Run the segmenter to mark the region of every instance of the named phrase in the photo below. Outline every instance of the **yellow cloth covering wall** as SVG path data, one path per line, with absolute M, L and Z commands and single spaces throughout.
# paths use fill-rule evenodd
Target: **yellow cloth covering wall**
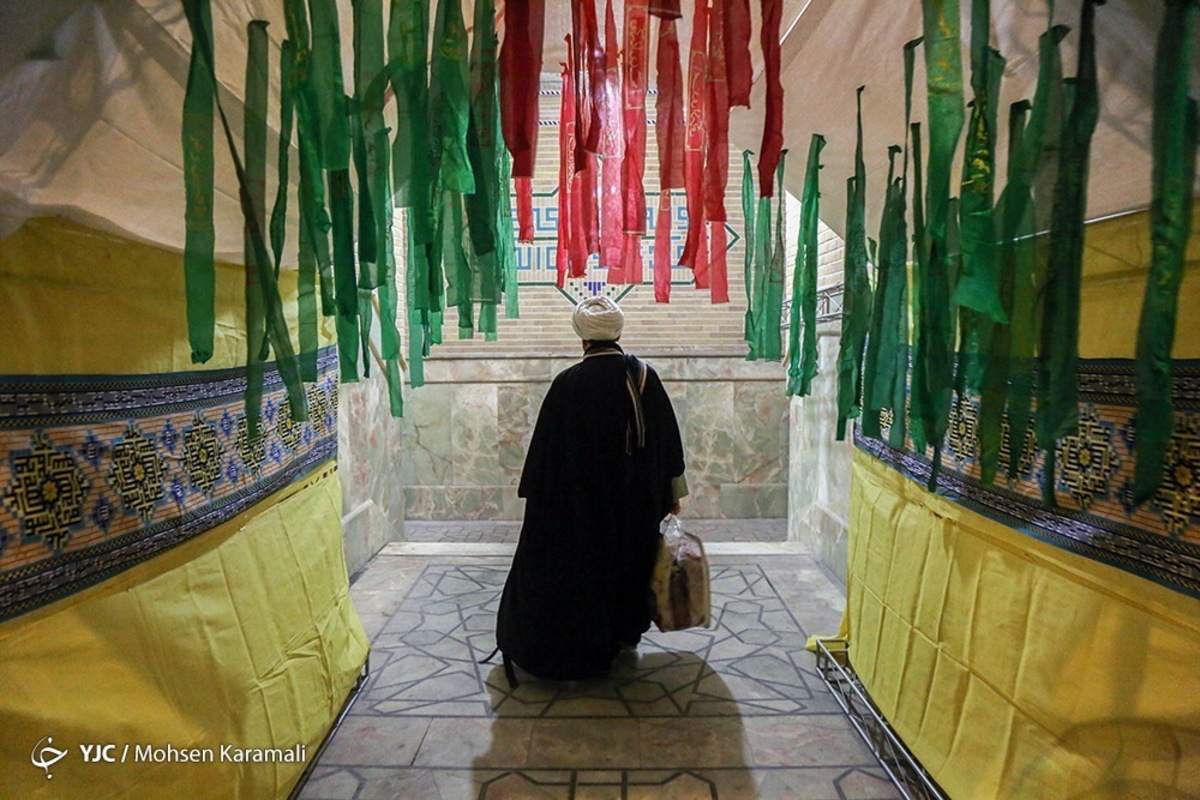
M 222 748 L 303 748 L 308 761 L 334 720 L 367 657 L 368 644 L 350 600 L 341 537 L 341 492 L 334 461 L 328 461 L 235 517 L 104 582 L 0 624 L 0 797 L 285 798 L 306 764 L 222 762 Z M 244 358 L 241 316 L 242 270 L 218 266 L 217 352 L 210 364 L 191 366 L 186 336 L 181 255 L 49 220 L 34 220 L 0 244 L 0 304 L 5 322 L 0 374 L 147 374 L 238 366 Z M 148 763 L 137 759 L 137 747 L 211 750 L 213 763 Z M 46 737 L 68 754 L 44 771 L 31 763 L 35 748 Z M 117 745 L 108 754 L 126 763 L 84 763 L 80 745 Z M 294 335 L 295 277 L 285 272 L 281 287 Z
M 882 712 L 933 777 L 953 798 L 1200 798 L 1200 600 L 1035 539 L 937 495 L 864 452 L 855 451 L 851 502 L 847 615 L 852 665 Z M 1143 213 L 1088 227 L 1081 329 L 1082 357 L 1132 358 L 1149 249 L 1147 218 Z M 1200 356 L 1197 261 L 1200 226 L 1193 225 L 1174 354 L 1181 359 Z

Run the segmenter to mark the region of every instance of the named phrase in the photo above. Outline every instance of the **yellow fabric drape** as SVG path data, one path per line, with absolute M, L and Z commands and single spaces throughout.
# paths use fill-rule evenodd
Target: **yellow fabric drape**
M 1200 798 L 1200 601 L 1123 571 L 1052 546 L 938 496 L 862 451 L 855 451 L 851 502 L 847 610 L 842 632 L 850 635 L 850 660 L 865 687 L 902 739 L 952 798 Z M 1149 251 L 1148 217 L 1143 212 L 1087 227 L 1085 245 L 1085 279 L 1082 293 L 1080 355 L 1085 358 L 1132 358 Z M 1174 353 L 1176 358 L 1200 358 L 1200 320 L 1185 311 L 1200 302 L 1200 228 L 1192 227 Z
M 0 795 L 18 797 L 285 798 L 307 763 L 239 763 L 222 760 L 222 748 L 303 748 L 309 761 L 340 709 L 368 654 L 368 643 L 349 597 L 341 527 L 341 491 L 334 460 L 327 462 L 241 514 L 99 584 L 0 625 Z M 242 267 L 217 265 L 217 347 L 210 363 L 192 366 L 186 332 L 181 255 L 56 220 L 38 219 L 0 242 L 0 309 L 6 327 L 0 348 L 0 373 L 8 375 L 145 375 L 237 367 L 245 361 Z M 137 748 L 212 751 L 212 763 L 151 763 L 137 759 Z M 66 755 L 46 771 L 34 765 L 35 750 L 48 736 Z M 280 285 L 295 339 L 295 273 L 283 272 Z M 126 763 L 84 763 L 81 745 L 116 745 L 106 753 Z M 326 329 L 321 344 L 333 341 Z

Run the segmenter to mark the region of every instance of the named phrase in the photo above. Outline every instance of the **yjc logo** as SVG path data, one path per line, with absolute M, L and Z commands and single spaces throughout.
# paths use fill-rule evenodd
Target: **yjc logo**
M 36 767 L 42 768 L 45 772 L 47 779 L 53 778 L 49 768 L 67 755 L 69 751 L 53 747 L 53 737 L 46 736 L 36 744 L 31 752 L 31 763 Z

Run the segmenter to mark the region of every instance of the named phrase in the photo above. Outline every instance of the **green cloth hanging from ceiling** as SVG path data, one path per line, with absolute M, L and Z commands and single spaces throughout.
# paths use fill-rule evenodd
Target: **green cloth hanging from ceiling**
M 312 20 L 311 72 L 317 122 L 322 150 L 321 166 L 331 172 L 347 168 L 350 159 L 351 137 L 348 122 L 342 67 L 340 36 L 337 10 L 335 0 L 309 0 Z
M 756 223 L 755 241 L 756 261 L 756 307 L 755 324 L 757 358 L 770 361 L 780 361 L 782 357 L 782 342 L 780 328 L 782 309 L 783 287 L 785 280 L 783 229 L 786 192 L 782 192 L 783 172 L 787 151 L 782 150 L 776 171 L 775 182 L 780 189 L 774 231 L 771 222 L 771 194 L 759 196 Z
M 856 94 L 857 110 L 857 139 L 855 161 L 855 174 L 848 182 L 847 198 L 846 247 L 844 262 L 844 274 L 843 315 L 838 358 L 838 411 L 836 439 L 844 440 L 847 420 L 860 416 L 863 352 L 872 314 L 872 297 L 868 274 L 865 213 L 866 177 L 863 156 L 863 139 L 861 97 L 865 87 L 859 87 Z
M 289 182 L 289 158 L 291 146 L 294 110 L 295 48 L 291 40 L 286 40 L 281 44 L 280 57 L 280 131 L 277 152 L 277 191 L 271 214 L 269 229 L 270 239 L 274 260 L 274 270 L 277 280 L 280 271 L 286 234 L 287 203 Z
M 1043 479 L 1043 500 L 1048 505 L 1055 506 L 1055 467 L 1057 440 L 1077 431 L 1079 411 L 1077 375 L 1081 278 L 1082 274 L 1083 234 L 1091 137 L 1099 117 L 1099 103 L 1095 57 L 1094 19 L 1095 7 L 1103 0 L 1084 0 L 1076 76 L 1073 80 L 1074 93 L 1064 125 L 1062 147 L 1054 201 L 1050 249 L 1038 374 L 1036 428 L 1039 448 L 1047 451 Z
M 342 382 L 354 382 L 358 380 L 358 356 L 360 344 L 357 276 L 355 272 L 353 219 L 354 201 L 348 168 L 329 172 L 330 207 L 333 213 L 333 245 L 334 279 L 336 290 L 336 326 L 338 341 L 340 375 Z
M 1154 496 L 1160 485 L 1174 423 L 1171 353 L 1174 339 L 1179 289 L 1182 278 L 1186 246 L 1190 234 L 1197 139 L 1197 103 L 1187 95 L 1193 57 L 1196 18 L 1200 5 L 1197 0 L 1168 0 L 1157 46 L 1155 73 L 1153 135 L 1153 193 L 1151 211 L 1152 259 L 1139 323 L 1135 368 L 1136 388 L 1138 403 L 1134 503 L 1139 505 Z
M 440 174 L 444 189 L 469 195 L 475 191 L 475 182 L 467 151 L 467 135 L 470 113 L 470 97 L 468 77 L 468 41 L 460 0 L 439 0 L 434 31 L 434 45 L 431 66 L 430 108 L 436 136 L 440 137 Z
M 903 182 L 895 173 L 895 159 L 903 151 L 899 145 L 888 147 L 889 166 L 884 205 L 881 218 L 876 276 L 875 299 L 862 374 L 862 430 L 864 435 L 875 438 L 881 437 L 881 412 L 892 407 L 897 349 L 902 347 L 897 321 L 903 299 L 901 288 L 906 279 L 904 232 L 897 225 L 897 214 L 903 214 L 902 200 Z
M 909 248 L 907 210 L 909 154 L 912 108 L 912 94 L 916 48 L 924 42 L 919 38 L 904 44 L 905 95 L 905 136 L 902 172 L 893 210 L 893 264 L 900 264 L 900 274 L 895 291 L 896 297 L 884 301 L 894 303 L 896 310 L 894 322 L 896 347 L 893 356 L 891 395 L 892 423 L 889 430 L 889 446 L 898 450 L 905 449 L 908 426 L 909 361 L 912 350 L 910 339 L 909 288 L 910 274 L 908 259 Z
M 925 396 L 922 405 L 922 435 L 935 449 L 931 484 L 936 482 L 942 440 L 948 424 L 954 378 L 954 315 L 951 306 L 952 256 L 949 243 L 951 166 L 964 120 L 958 0 L 922 0 L 929 123 L 929 160 L 924 202 L 925 228 L 921 248 L 925 274 L 922 287 L 919 361 L 913 368 L 923 372 Z
M 212 357 L 215 325 L 214 208 L 213 83 L 211 79 L 213 54 L 209 35 L 206 47 L 193 40 L 182 118 L 182 144 L 185 186 L 185 230 L 184 269 L 189 341 L 192 363 L 205 363 Z M 211 31 L 211 12 L 208 0 L 190 0 L 183 4 L 190 28 Z
M 1040 337 L 1043 313 L 1042 299 L 1049 248 L 1049 237 L 1038 233 L 1048 228 L 1059 159 L 1066 102 L 1059 45 L 1070 29 L 1064 25 L 1049 27 L 1039 40 L 1039 74 L 1031 113 L 1023 138 L 1019 179 L 1028 195 L 1028 216 L 1020 214 L 1020 199 L 1025 196 L 1014 187 L 1005 211 L 1007 222 L 1001 241 L 1014 243 L 1014 283 L 1010 333 L 1010 385 L 1007 405 L 1010 435 L 1008 478 L 1018 478 L 1023 454 L 1031 445 L 1036 344 Z
M 744 318 L 744 338 L 748 347 L 747 361 L 757 360 L 757 331 L 755 319 L 756 286 L 754 270 L 754 265 L 757 252 L 756 245 L 756 203 L 753 185 L 753 167 L 751 161 L 752 151 L 744 150 L 742 154 L 743 160 L 743 177 L 741 195 L 744 224 L 743 232 L 744 252 L 744 285 L 747 297 L 747 308 Z
M 910 126 L 912 136 L 913 166 L 913 257 L 911 303 L 913 327 L 913 336 L 910 393 L 909 426 L 915 451 L 922 454 L 928 446 L 925 424 L 931 413 L 929 409 L 931 401 L 924 364 L 926 360 L 927 336 L 925 332 L 928 276 L 927 237 L 924 212 L 923 187 L 923 154 L 920 122 L 913 122 Z
M 307 416 L 307 402 L 299 376 L 298 363 L 292 348 L 275 277 L 270 265 L 264 230 L 255 214 L 246 172 L 236 149 L 231 128 L 215 90 L 217 84 L 212 58 L 202 60 L 206 78 L 210 81 L 217 110 L 238 181 L 239 199 L 255 254 L 254 263 L 261 267 L 257 272 L 265 309 L 267 337 L 277 356 L 277 364 L 288 395 L 290 411 L 293 421 L 302 422 Z M 206 0 L 184 0 L 185 12 L 193 38 L 193 46 L 201 48 L 202 52 L 212 54 L 212 36 L 210 18 L 199 6 Z
M 990 30 L 990 0 L 972 0 L 971 25 L 971 82 L 973 97 L 964 153 L 961 188 L 962 272 L 954 292 L 954 300 L 961 307 L 975 311 L 996 322 L 1008 322 L 999 301 L 998 276 L 994 254 L 994 233 L 992 216 L 998 89 L 1006 62 L 1002 55 L 988 46 Z
M 788 396 L 808 396 L 811 392 L 813 378 L 817 375 L 819 358 L 816 335 L 816 315 L 818 268 L 819 187 L 820 155 L 826 140 L 819 134 L 813 134 L 810 144 L 801 203 L 801 217 L 797 241 L 797 252 L 794 271 L 789 333 L 789 361 L 787 391 Z M 803 327 L 803 344 L 800 339 L 801 319 Z
M 267 341 L 263 291 L 258 277 L 261 271 L 271 268 L 269 264 L 259 262 L 252 231 L 254 225 L 260 232 L 265 230 L 265 195 L 267 148 L 267 120 L 268 66 L 266 22 L 254 19 L 247 26 L 248 48 L 245 77 L 244 128 L 243 132 L 245 167 L 252 219 L 245 219 L 244 242 L 244 274 L 246 342 L 247 350 L 245 404 L 248 438 L 253 441 L 260 435 L 259 419 L 263 394 L 264 362 L 269 356 Z
M 996 207 L 996 217 L 1000 220 L 999 245 L 996 255 L 999 269 L 999 287 L 1001 307 L 1012 322 L 1016 321 L 1017 311 L 1014 307 L 1014 293 L 1018 259 L 1032 256 L 1032 242 L 1028 238 L 1018 241 L 1013 233 L 1019 229 L 1028 231 L 1032 224 L 1028 176 L 1022 173 L 1022 154 L 1028 146 L 1025 141 L 1026 119 L 1030 104 L 1027 100 L 1015 102 L 1010 106 L 1008 165 L 1006 186 Z M 998 467 L 1003 440 L 1003 423 L 1011 365 L 1011 323 L 995 324 L 989 343 L 989 351 L 982 381 L 978 433 L 980 456 L 981 479 L 985 485 L 993 484 Z M 1011 459 L 1017 457 L 1017 451 L 1009 454 Z

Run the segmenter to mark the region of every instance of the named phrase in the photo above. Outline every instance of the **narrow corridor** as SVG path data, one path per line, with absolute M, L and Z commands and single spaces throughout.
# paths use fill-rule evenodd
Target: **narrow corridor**
M 836 632 L 845 593 L 798 543 L 782 542 L 783 520 L 729 520 L 688 524 L 706 540 L 711 567 L 714 628 L 645 636 L 636 651 L 623 651 L 610 678 L 568 684 L 541 681 L 520 673 L 520 687 L 509 689 L 501 665 L 477 663 L 494 648 L 494 615 L 514 546 L 516 525 L 500 523 L 410 523 L 411 542 L 388 545 L 356 578 L 350 590 L 372 644 L 371 674 L 359 698 L 317 764 L 299 797 L 356 800 L 371 798 L 550 798 L 593 800 L 773 798 L 863 800 L 898 796 L 819 678 L 805 644 L 808 634 Z

